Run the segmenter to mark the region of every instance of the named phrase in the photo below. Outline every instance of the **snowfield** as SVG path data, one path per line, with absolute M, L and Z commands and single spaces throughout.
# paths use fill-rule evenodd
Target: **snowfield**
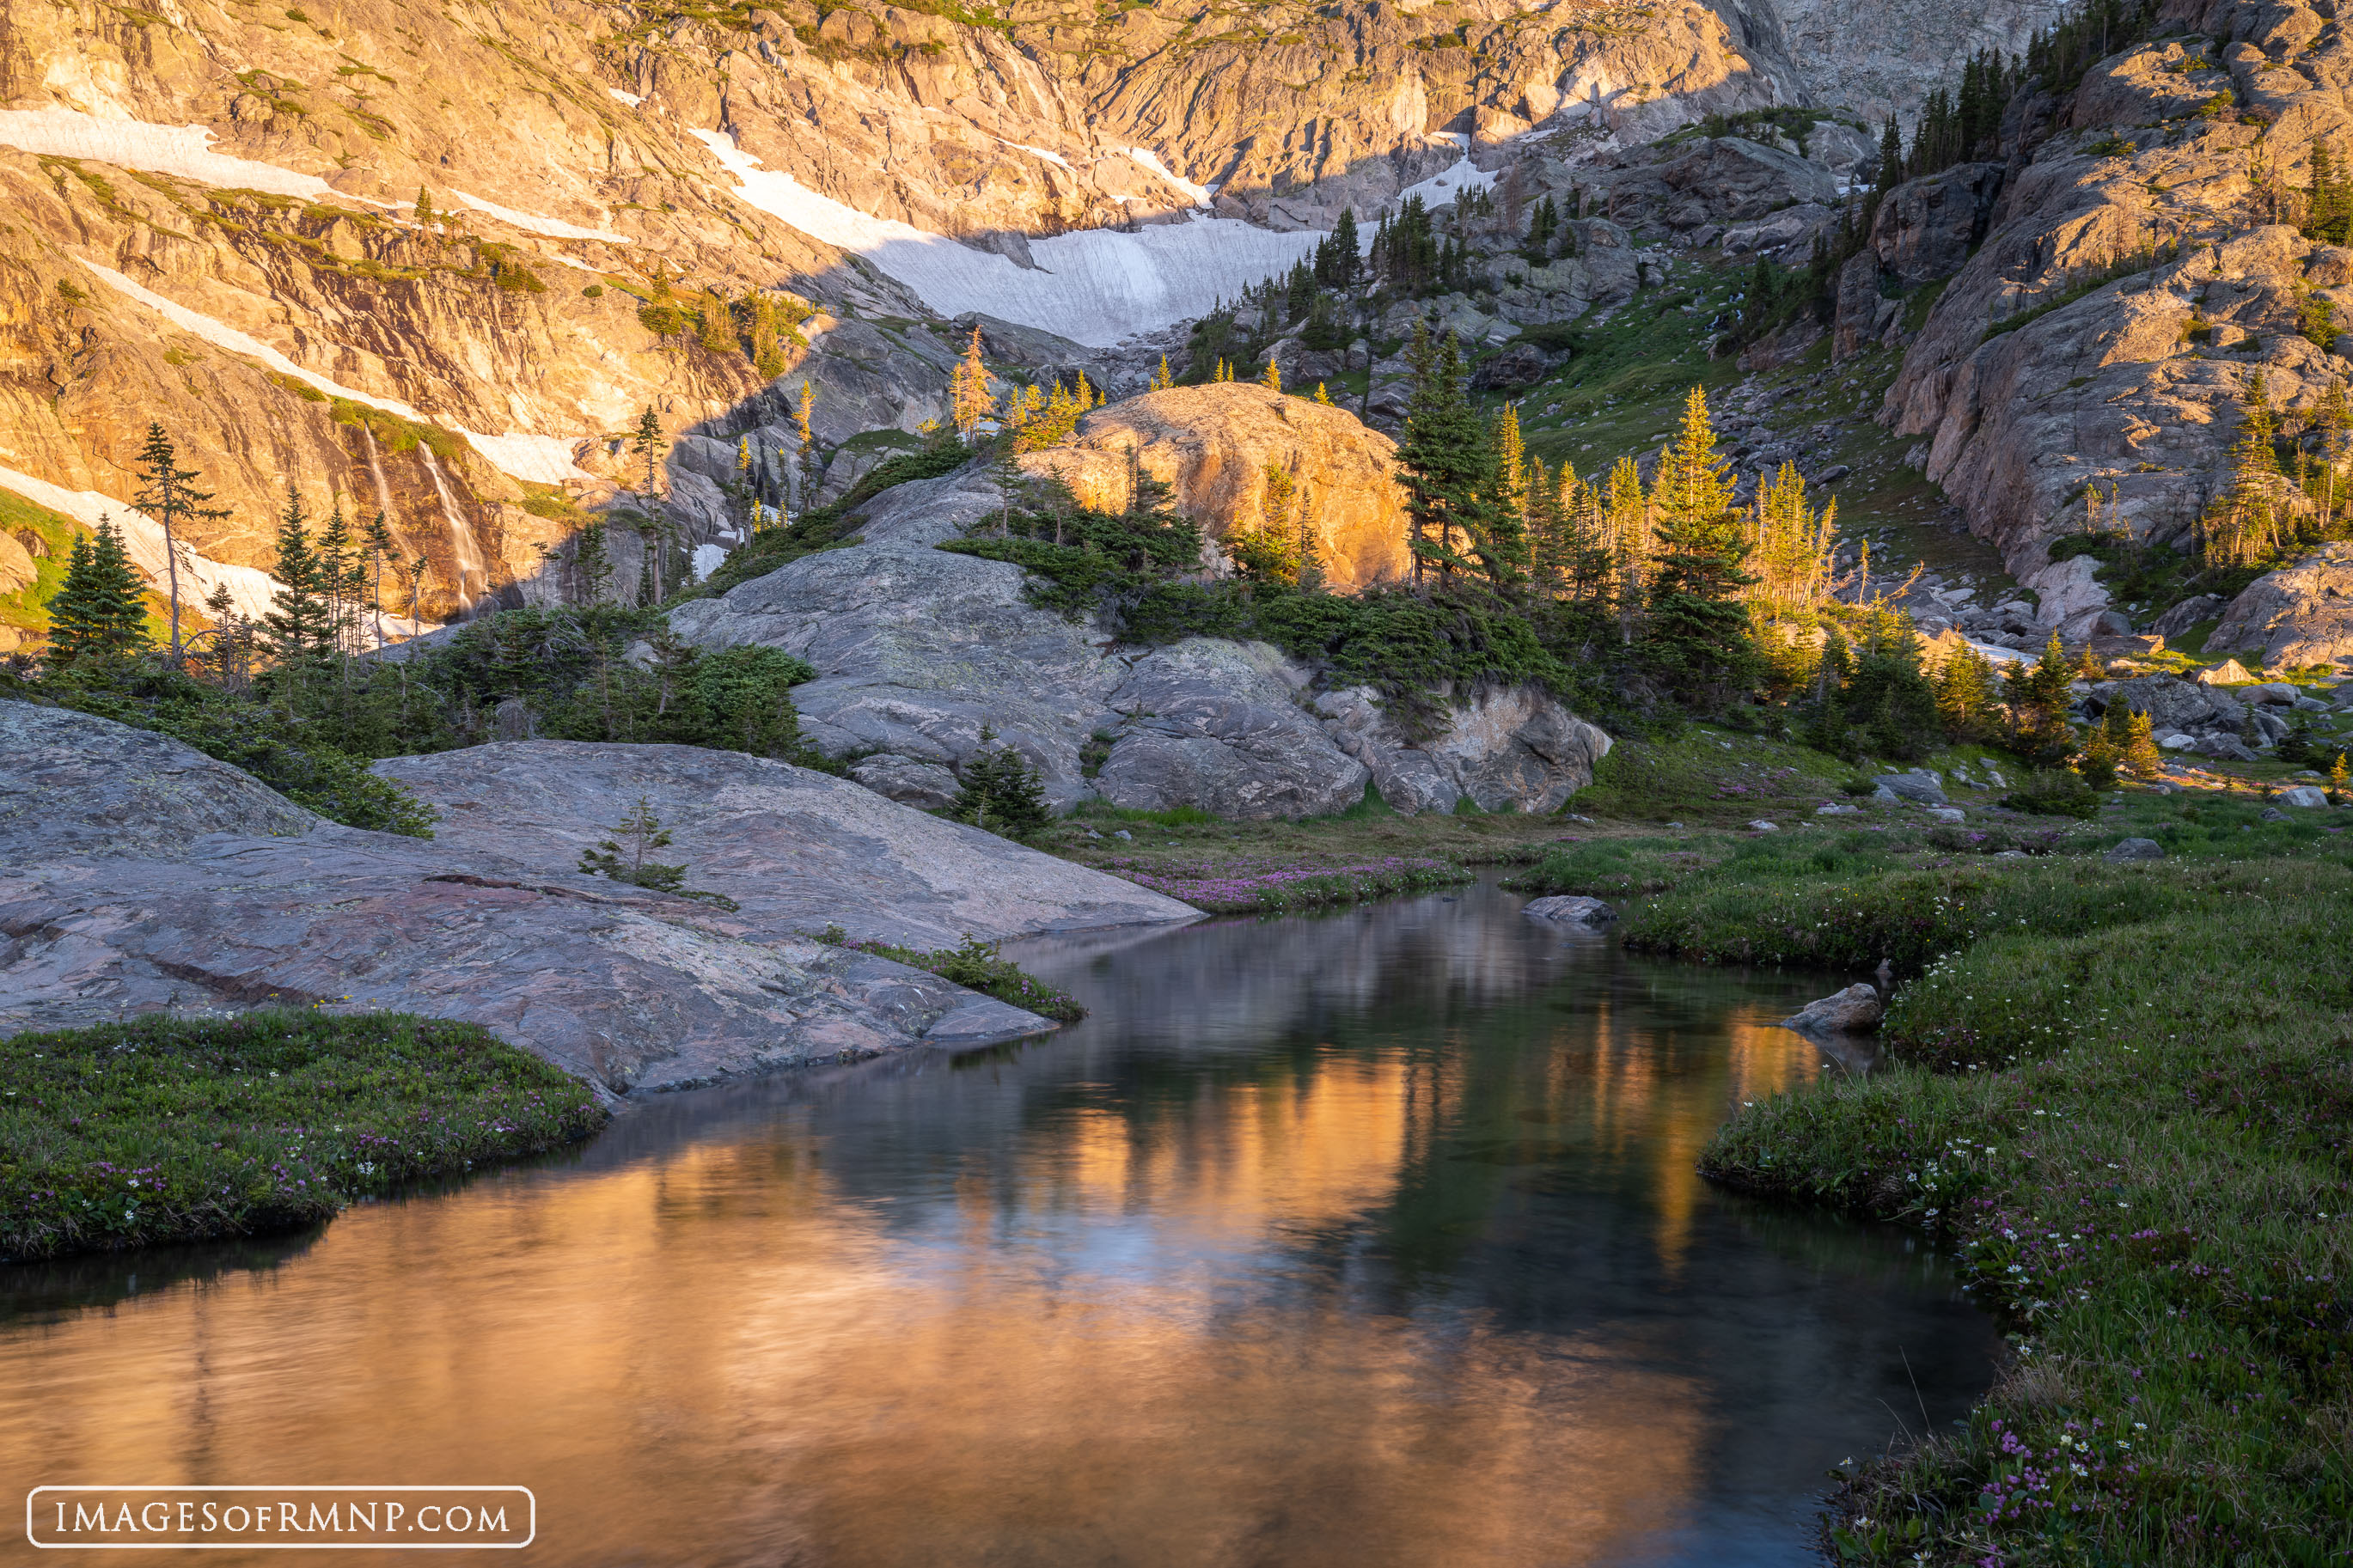
M 812 191 L 781 172 L 766 169 L 722 132 L 691 132 L 739 181 L 738 198 L 813 237 L 849 251 L 907 288 L 944 316 L 976 311 L 1060 334 L 1090 346 L 1108 346 L 1134 334 L 1196 318 L 1311 254 L 1323 234 L 1311 230 L 1281 235 L 1238 220 L 1202 217 L 1127 232 L 1102 228 L 1029 240 L 1037 270 L 894 220 L 875 218 Z
M 323 180 L 269 164 L 211 152 L 214 132 L 201 125 L 170 127 L 127 120 L 106 120 L 73 110 L 47 108 L 29 110 L 0 110 L 0 143 L 31 153 L 83 159 L 194 180 L 214 188 L 242 188 L 301 198 L 337 195 Z

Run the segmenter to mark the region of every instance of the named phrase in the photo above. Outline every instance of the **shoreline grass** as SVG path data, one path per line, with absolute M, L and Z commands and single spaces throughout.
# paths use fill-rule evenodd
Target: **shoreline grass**
M 1849 1477 L 1825 1534 L 1832 1561 L 1880 1564 L 2324 1563 L 2353 1554 L 2353 844 L 2308 820 L 2242 834 L 2229 806 L 2157 804 L 2149 836 L 2174 839 L 2172 858 L 2114 866 L 2084 855 L 2114 830 L 2049 858 L 1925 866 L 1913 862 L 1808 871 L 1734 856 L 1691 875 L 1629 919 L 1629 942 L 1706 960 L 1866 966 L 1888 956 L 1910 978 L 1890 1005 L 1879 1069 L 1743 1108 L 1711 1141 L 1702 1172 L 1743 1191 L 1916 1226 L 1957 1258 L 1974 1291 L 2007 1325 L 2017 1358 L 1964 1426 Z
M 293 1230 L 328 1219 L 359 1198 L 387 1194 L 409 1181 L 536 1153 L 586 1137 L 609 1117 L 582 1082 L 474 1026 L 396 1014 L 338 1015 L 274 1008 L 221 1019 L 155 1016 L 88 1028 L 21 1034 L 0 1042 L 0 1262 Z
M 824 943 L 885 958 L 931 973 L 965 988 L 1061 1023 L 1075 1022 L 1086 1016 L 1086 1009 L 1073 996 L 1034 977 L 1014 962 L 1000 956 L 1000 943 L 966 936 L 959 947 L 927 951 L 899 946 L 876 940 L 850 940 L 839 926 L 829 926 L 814 939 Z

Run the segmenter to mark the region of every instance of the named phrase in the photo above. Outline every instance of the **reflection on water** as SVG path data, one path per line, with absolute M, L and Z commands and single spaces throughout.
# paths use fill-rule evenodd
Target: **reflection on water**
M 631 1114 L 578 1157 L 487 1176 L 456 1192 L 354 1210 L 306 1245 L 111 1296 L 43 1270 L 0 1271 L 0 1473 L 12 1486 L 93 1481 L 512 1483 L 536 1489 L 543 1563 L 779 1564 L 1548 1564 L 1809 1563 L 1803 1531 L 1825 1468 L 1962 1410 L 1989 1378 L 1992 1336 L 1936 1264 L 1901 1238 L 1725 1196 L 1693 1173 L 1699 1148 L 1730 1105 L 1836 1070 L 1799 1037 L 1768 1026 L 1822 983 L 1651 964 L 1523 919 L 1514 898 L 1482 888 L 1343 915 L 1032 944 L 1023 958 L 1097 1010 L 1052 1039 L 965 1058 L 917 1058 L 675 1098 Z M 0 1552 L 21 1546 L 21 1514 L 0 1498 Z

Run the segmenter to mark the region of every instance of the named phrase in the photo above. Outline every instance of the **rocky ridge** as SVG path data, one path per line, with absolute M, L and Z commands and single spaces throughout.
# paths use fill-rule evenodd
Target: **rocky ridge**
M 2313 5 L 2168 0 L 2153 33 L 2094 67 L 2070 93 L 2017 99 L 2003 127 L 2004 178 L 1982 243 L 1943 290 L 1887 396 L 1883 417 L 1897 433 L 1920 437 L 1919 458 L 2025 584 L 2064 612 L 2043 617 L 2076 636 L 2116 610 L 2089 558 L 2052 561 L 2052 545 L 2087 526 L 2086 496 L 2099 498 L 2103 528 L 2126 528 L 2137 541 L 2186 546 L 2226 469 L 2238 396 L 2254 371 L 2292 423 L 2308 420 L 2327 389 L 2349 372 L 2341 337 L 2320 342 L 2305 330 L 2316 302 L 2344 318 L 2353 304 L 2353 256 L 2273 220 L 2308 175 L 2312 148 L 2353 130 L 2342 87 L 2348 44 Z M 2324 552 L 2259 585 L 2208 642 L 2215 651 L 2261 646 L 2268 656 L 2310 664 L 2353 654 L 2353 642 L 2329 605 L 2353 589 L 2353 565 Z

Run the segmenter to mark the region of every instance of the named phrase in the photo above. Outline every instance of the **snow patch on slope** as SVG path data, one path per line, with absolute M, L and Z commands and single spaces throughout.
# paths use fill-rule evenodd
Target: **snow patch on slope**
M 1310 256 L 1322 235 L 1314 230 L 1279 234 L 1236 220 L 1203 218 L 1148 227 L 1135 234 L 1098 228 L 1029 240 L 1036 270 L 894 220 L 875 218 L 812 191 L 782 172 L 766 169 L 722 132 L 693 133 L 739 182 L 738 198 L 812 237 L 852 252 L 906 286 L 943 316 L 977 310 L 1095 346 L 1108 346 L 1129 335 L 1203 315 L 1219 302 Z
M 559 484 L 571 479 L 587 480 L 595 477 L 577 467 L 574 459 L 575 442 L 572 438 L 519 434 L 491 437 L 460 429 L 469 443 L 504 472 L 515 478 L 543 484 Z
M 1492 188 L 1498 181 L 1495 173 L 1480 171 L 1466 157 L 1447 170 L 1407 188 L 1399 193 L 1399 205 L 1408 197 L 1419 195 L 1428 206 L 1434 207 L 1451 203 L 1464 190 Z
M 632 238 L 604 230 L 583 227 L 563 221 L 523 212 L 477 197 L 462 191 L 452 191 L 457 199 L 470 208 L 498 218 L 515 227 L 554 238 L 600 241 L 617 244 L 633 244 Z
M 63 108 L 26 110 L 0 110 L 0 143 L 31 153 L 76 158 L 190 179 L 216 188 L 243 188 L 308 199 L 336 195 L 322 179 L 209 150 L 215 132 L 202 125 L 171 127 L 128 120 L 109 120 Z
M 617 88 L 608 87 L 607 90 L 612 98 L 633 109 L 641 104 L 644 100 L 642 96 L 628 92 Z
M 124 502 L 93 490 L 72 490 L 5 467 L 0 467 L 0 489 L 10 490 L 40 506 L 70 518 L 94 531 L 101 519 L 111 518 L 121 534 L 128 560 L 160 594 L 168 588 L 165 533 L 160 523 Z M 258 621 L 273 610 L 273 595 L 283 587 L 276 579 L 255 568 L 216 562 L 181 543 L 177 551 L 183 608 L 198 608 L 216 591 L 226 586 L 235 614 Z M 433 624 L 386 614 L 382 618 L 386 642 L 404 640 L 433 628 Z M 366 616 L 359 626 L 362 638 L 373 638 L 375 616 Z
M 114 289 L 157 311 L 178 327 L 219 348 L 255 358 L 274 370 L 299 380 L 329 395 L 362 404 L 417 423 L 432 423 L 404 401 L 370 395 L 344 385 L 296 363 L 273 347 L 226 323 L 193 310 L 147 289 L 115 270 L 77 257 L 81 266 Z M 497 468 L 516 478 L 546 484 L 592 478 L 572 463 L 572 438 L 516 433 L 495 437 L 480 435 L 461 426 L 450 426 Z
M 1166 166 L 1155 153 L 1147 149 L 1131 148 L 1124 150 L 1128 157 L 1191 197 L 1197 205 L 1205 208 L 1210 206 L 1213 192 L 1209 187 L 1193 183 L 1176 174 Z
M 101 518 L 111 517 L 122 533 L 126 553 L 134 566 L 159 589 L 167 580 L 165 534 L 162 525 L 123 502 L 92 490 L 72 490 L 0 466 L 0 487 L 95 530 Z M 257 620 L 268 613 L 280 584 L 268 574 L 252 568 L 218 563 L 198 554 L 184 544 L 178 552 L 183 606 L 197 605 L 219 587 L 227 586 L 237 613 Z

